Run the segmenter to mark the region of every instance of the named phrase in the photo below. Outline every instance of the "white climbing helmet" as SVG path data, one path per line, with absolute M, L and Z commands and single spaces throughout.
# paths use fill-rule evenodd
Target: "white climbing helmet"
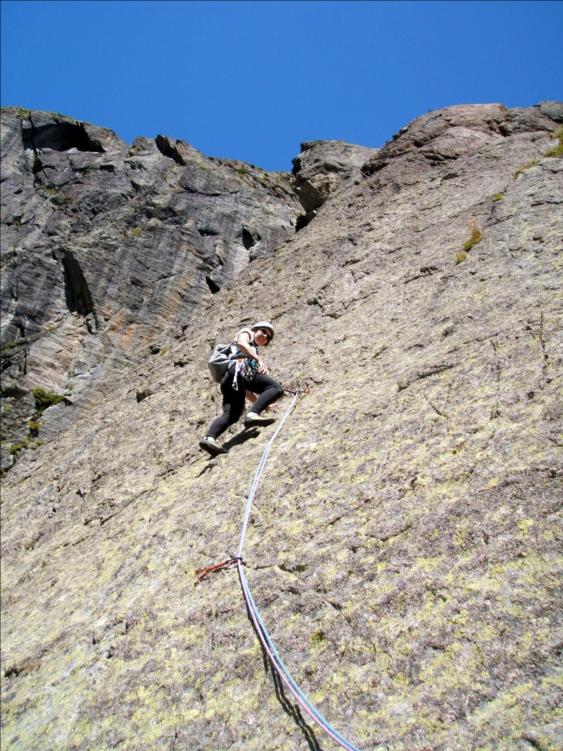
M 264 321 L 259 321 L 252 326 L 250 330 L 254 331 L 258 329 L 267 329 L 270 333 L 270 342 L 274 337 L 274 329 L 271 323 Z

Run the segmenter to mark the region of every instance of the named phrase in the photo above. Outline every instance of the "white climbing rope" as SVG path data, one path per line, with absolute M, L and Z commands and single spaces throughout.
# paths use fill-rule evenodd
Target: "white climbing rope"
M 262 454 L 248 493 L 238 551 L 235 559 L 241 586 L 250 616 L 261 644 L 268 655 L 275 671 L 303 709 L 328 735 L 347 751 L 360 751 L 356 746 L 339 734 L 313 705 L 299 687 L 285 666 L 275 646 L 258 610 L 243 569 L 243 551 L 254 498 L 272 445 L 297 401 L 299 393 L 295 392 L 292 400 L 277 428 L 265 448 Z

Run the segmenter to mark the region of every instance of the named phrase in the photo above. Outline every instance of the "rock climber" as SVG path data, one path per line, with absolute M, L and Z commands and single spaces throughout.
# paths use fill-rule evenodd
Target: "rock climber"
M 227 453 L 226 449 L 220 446 L 216 439 L 231 425 L 237 422 L 242 414 L 247 396 L 253 403 L 244 420 L 244 427 L 265 426 L 274 422 L 276 418 L 260 415 L 264 410 L 283 394 L 285 388 L 270 377 L 268 369 L 259 352 L 259 348 L 268 346 L 274 336 L 274 328 L 268 321 L 259 321 L 249 328 L 244 328 L 239 331 L 233 344 L 233 359 L 221 382 L 221 390 L 223 397 L 223 412 L 211 424 L 205 436 L 199 443 L 200 447 L 212 455 Z

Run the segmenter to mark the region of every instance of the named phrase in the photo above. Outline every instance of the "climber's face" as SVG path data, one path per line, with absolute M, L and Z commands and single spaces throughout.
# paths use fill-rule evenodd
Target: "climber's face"
M 255 336 L 256 343 L 260 346 L 266 346 L 269 342 L 271 337 L 270 332 L 266 329 L 257 329 Z

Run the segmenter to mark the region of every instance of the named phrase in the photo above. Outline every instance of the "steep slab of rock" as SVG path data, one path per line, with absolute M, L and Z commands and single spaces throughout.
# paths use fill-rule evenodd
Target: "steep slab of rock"
M 562 231 L 561 159 L 553 156 L 561 126 L 561 105 L 553 104 L 513 111 L 496 105 L 449 109 L 420 118 L 383 148 L 363 170 L 364 177 L 327 198 L 315 220 L 274 253 L 258 259 L 192 311 L 185 338 L 147 356 L 119 377 L 103 402 L 83 407 L 83 419 L 35 452 L 26 451 L 4 481 L 2 513 L 4 598 L 2 655 L 5 748 L 241 749 L 275 751 L 335 747 L 297 713 L 270 676 L 249 622 L 234 571 L 224 570 L 196 586 L 194 569 L 225 559 L 237 546 L 246 490 L 270 430 L 228 434 L 229 455 L 211 461 L 200 453 L 196 442 L 220 407 L 220 396 L 205 374 L 210 346 L 256 318 L 271 318 L 278 332 L 268 357 L 276 376 L 305 390 L 274 449 L 257 497 L 246 549 L 246 570 L 260 609 L 293 676 L 333 724 L 364 751 L 505 751 L 558 748 L 560 691 L 560 547 L 557 530 L 561 493 L 561 311 L 558 270 Z M 59 403 L 43 413 L 71 408 Z
M 70 402 L 101 398 L 112 386 L 115 374 L 165 332 L 180 331 L 194 305 L 213 295 L 253 259 L 276 248 L 294 234 L 299 208 L 289 174 L 267 172 L 242 163 L 207 158 L 186 143 L 163 136 L 154 139 L 138 138 L 129 149 L 113 132 L 55 114 L 6 108 L 2 110 L 2 387 L 7 446 L 27 435 L 27 421 L 38 419 L 31 390 L 40 387 L 65 397 Z M 4 465 L 11 457 L 4 452 Z

